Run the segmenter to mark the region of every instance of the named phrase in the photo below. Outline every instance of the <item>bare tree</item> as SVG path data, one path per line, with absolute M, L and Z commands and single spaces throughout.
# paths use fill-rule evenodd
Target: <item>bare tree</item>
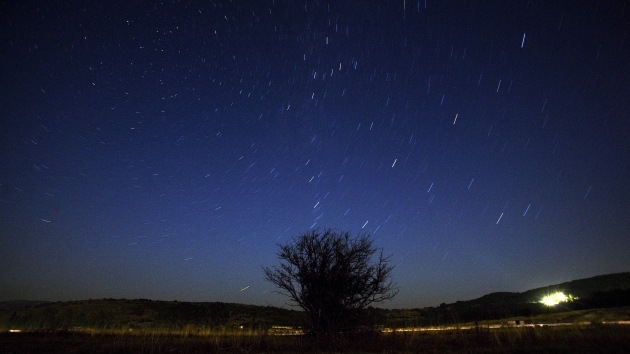
M 373 241 L 366 233 L 351 239 L 349 232 L 337 232 L 327 229 L 322 233 L 315 231 L 308 232 L 296 238 L 289 244 L 281 245 L 277 254 L 282 263 L 278 266 L 263 268 L 266 278 L 280 288 L 282 293 L 288 296 L 307 313 L 311 333 L 319 335 L 333 335 L 342 331 L 352 331 L 361 326 L 360 315 L 370 304 L 382 302 L 393 298 L 398 292 L 391 279 L 392 266 L 388 265 L 389 257 L 383 257 L 382 249 L 378 249 L 373 246 Z

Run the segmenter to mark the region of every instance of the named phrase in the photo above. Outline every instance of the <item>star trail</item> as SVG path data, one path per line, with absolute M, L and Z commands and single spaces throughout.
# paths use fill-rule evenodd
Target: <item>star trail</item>
M 85 3 L 3 2 L 0 6 L 1 51 L 0 252 L 0 299 L 66 300 L 96 298 L 143 298 L 188 301 L 215 301 L 281 305 L 286 302 L 264 278 L 261 267 L 275 264 L 277 247 L 308 230 L 329 228 L 371 235 L 395 265 L 393 276 L 401 291 L 387 307 L 421 307 L 474 298 L 495 291 L 517 291 L 630 268 L 630 34 L 628 1 L 328 1 L 89 2 Z

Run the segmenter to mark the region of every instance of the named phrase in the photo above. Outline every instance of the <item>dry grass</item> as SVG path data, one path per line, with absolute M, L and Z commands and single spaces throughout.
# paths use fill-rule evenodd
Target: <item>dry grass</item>
M 101 332 L 13 333 L 0 333 L 0 353 L 305 353 L 446 353 L 555 353 L 560 352 L 583 353 L 630 353 L 630 328 L 623 326 L 588 325 L 581 326 L 530 328 L 509 328 L 495 329 L 479 328 L 468 330 L 381 333 L 324 340 L 319 340 L 306 336 L 272 336 L 261 333 L 249 333 L 235 332 L 196 334 L 187 333 L 153 332 L 136 333 L 119 331 Z

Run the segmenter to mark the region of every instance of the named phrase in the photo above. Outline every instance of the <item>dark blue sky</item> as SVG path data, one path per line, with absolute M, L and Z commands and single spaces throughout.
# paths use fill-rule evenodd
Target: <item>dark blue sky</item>
M 148 298 L 187 301 L 217 301 L 280 305 L 285 302 L 264 279 L 261 267 L 276 264 L 277 245 L 315 227 L 370 233 L 391 258 L 400 293 L 388 307 L 420 307 L 473 298 L 495 291 L 519 291 L 564 281 L 630 269 L 630 26 L 628 1 L 397 1 L 220 1 L 153 4 L 123 1 L 78 3 L 2 2 L 0 26 L 2 59 L 0 94 L 0 300 L 25 299 Z

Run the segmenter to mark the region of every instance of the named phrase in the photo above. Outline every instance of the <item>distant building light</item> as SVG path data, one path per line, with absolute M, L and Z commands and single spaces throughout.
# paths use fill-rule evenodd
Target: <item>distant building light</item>
M 573 301 L 574 297 L 571 295 L 566 295 L 562 292 L 557 292 L 546 296 L 542 298 L 539 302 L 545 305 L 545 306 L 552 307 L 564 302 L 568 302 Z

